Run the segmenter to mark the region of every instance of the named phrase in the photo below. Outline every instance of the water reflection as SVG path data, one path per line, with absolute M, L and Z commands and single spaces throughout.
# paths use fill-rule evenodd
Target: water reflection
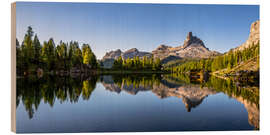
M 253 86 L 246 84 L 236 84 L 229 80 L 225 80 L 214 77 L 210 77 L 205 81 L 190 80 L 190 78 L 181 74 L 148 74 L 144 75 L 136 74 L 131 75 L 108 75 L 84 77 L 75 78 L 69 77 L 65 77 L 45 76 L 41 78 L 32 77 L 24 78 L 17 78 L 17 107 L 21 101 L 27 111 L 30 119 L 33 118 L 34 114 L 38 109 L 40 103 L 43 101 L 53 107 L 56 99 L 61 103 L 65 102 L 76 103 L 81 96 L 83 100 L 89 100 L 91 103 L 91 94 L 95 89 L 97 83 L 101 83 L 106 90 L 117 93 L 125 92 L 131 95 L 135 95 L 140 92 L 149 91 L 161 99 L 164 99 L 170 97 L 175 97 L 181 99 L 186 108 L 187 112 L 191 112 L 193 108 L 198 107 L 207 97 L 221 92 L 236 100 L 244 105 L 248 113 L 248 118 L 249 124 L 254 126 L 257 130 L 259 127 L 259 90 L 258 86 Z
M 98 76 L 92 76 L 88 78 L 82 79 L 67 77 L 66 77 L 44 76 L 46 77 L 38 78 L 34 77 L 20 78 L 17 79 L 16 103 L 17 107 L 21 101 L 25 107 L 25 108 L 28 113 L 30 119 L 33 117 L 35 110 L 38 110 L 38 107 L 42 99 L 43 100 L 45 104 L 46 103 L 53 107 L 56 98 L 62 103 L 67 101 L 68 102 L 74 103 L 78 102 L 79 97 L 82 96 L 84 100 L 89 100 L 90 96 L 94 89 L 95 89 L 98 78 Z

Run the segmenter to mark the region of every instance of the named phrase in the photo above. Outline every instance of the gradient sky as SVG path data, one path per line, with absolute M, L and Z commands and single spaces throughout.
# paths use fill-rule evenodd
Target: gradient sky
M 17 2 L 16 7 L 16 17 L 17 37 L 20 43 L 21 43 L 26 32 L 28 26 L 32 26 L 33 30 L 38 36 L 41 42 L 53 37 L 56 44 L 61 40 L 65 42 L 73 41 L 77 41 L 81 44 L 88 43 L 98 58 L 102 58 L 106 52 L 113 50 L 120 49 L 124 51 L 131 48 L 137 48 L 141 51 L 151 51 L 161 44 L 173 46 L 178 46 L 182 45 L 187 34 L 190 30 L 195 35 L 203 40 L 205 44 L 209 49 L 221 52 L 225 52 L 240 45 L 247 40 L 251 23 L 259 19 L 259 5 L 194 5 L 172 4 L 135 4 L 103 3 L 63 3 Z

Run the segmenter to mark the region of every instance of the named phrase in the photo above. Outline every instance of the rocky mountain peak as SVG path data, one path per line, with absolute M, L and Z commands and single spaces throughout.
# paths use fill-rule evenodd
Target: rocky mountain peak
M 220 53 L 213 51 L 211 51 L 207 48 L 206 47 L 201 39 L 195 36 L 194 36 L 192 32 L 188 32 L 188 33 L 185 40 L 184 39 L 184 43 L 182 46 L 172 47 L 164 45 L 162 45 L 158 46 L 155 50 L 151 51 L 155 58 L 159 58 L 162 60 L 169 61 L 184 58 L 206 58 L 214 56 L 221 54 Z
M 125 52 L 125 53 L 138 52 L 139 52 L 137 48 L 134 48 L 130 49 L 126 51 Z
M 196 46 L 201 46 L 205 48 L 206 48 L 203 42 L 200 38 L 197 37 L 192 35 L 192 32 L 190 32 L 188 33 L 183 45 L 183 48 L 186 48 L 192 45 L 194 46 L 198 45 Z
M 192 32 L 189 32 L 187 36 L 186 40 L 192 40 L 190 39 L 194 36 L 192 36 Z
M 104 59 L 117 59 L 120 55 L 121 57 L 122 51 L 119 49 L 118 49 L 114 51 L 107 52 L 103 58 Z
M 118 49 L 114 52 L 123 52 L 119 49 Z
M 126 51 L 122 54 L 122 56 L 124 59 L 137 57 L 138 56 L 140 58 L 144 57 L 142 56 L 151 57 L 152 55 L 152 54 L 148 52 L 139 51 L 137 48 L 133 48 L 131 49 L 130 49 Z
M 107 52 L 104 57 L 103 57 L 101 61 L 102 61 L 104 66 L 102 67 L 107 68 L 111 68 L 113 64 L 114 60 L 115 60 L 121 56 L 121 57 L 125 59 L 137 57 L 138 56 L 139 58 L 143 58 L 145 56 L 149 58 L 152 57 L 152 54 L 148 52 L 139 51 L 137 48 L 133 48 L 128 50 L 124 52 L 123 52 L 119 49 L 118 49 L 114 51 Z
M 157 48 L 157 50 L 165 50 L 171 48 L 171 47 L 163 44 L 161 46 L 160 44 Z
M 233 50 L 244 50 L 244 49 L 249 47 L 253 45 L 254 43 L 254 45 L 259 43 L 260 39 L 260 21 L 258 20 L 254 22 L 253 22 L 250 27 L 250 31 L 249 36 L 246 42 L 241 45 L 238 47 Z

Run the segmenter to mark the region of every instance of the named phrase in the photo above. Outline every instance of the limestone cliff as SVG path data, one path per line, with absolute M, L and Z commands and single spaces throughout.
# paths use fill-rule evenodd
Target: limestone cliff
M 244 43 L 238 47 L 233 50 L 240 50 L 240 51 L 253 45 L 253 44 L 255 45 L 259 43 L 260 41 L 260 21 L 258 20 L 254 22 L 253 22 L 250 27 L 250 31 L 249 36 L 245 43 Z

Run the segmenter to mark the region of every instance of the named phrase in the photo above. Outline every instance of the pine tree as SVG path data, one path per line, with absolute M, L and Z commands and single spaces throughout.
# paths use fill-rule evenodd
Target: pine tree
M 34 55 L 34 60 L 36 64 L 39 64 L 40 62 L 41 52 L 41 48 L 42 48 L 38 38 L 36 34 L 33 41 Z
M 83 53 L 82 51 L 83 59 L 83 64 L 87 64 L 86 65 L 90 66 L 90 68 L 97 68 L 98 64 L 97 63 L 96 57 L 92 51 L 89 45 L 88 44 L 84 44 L 83 47 Z

